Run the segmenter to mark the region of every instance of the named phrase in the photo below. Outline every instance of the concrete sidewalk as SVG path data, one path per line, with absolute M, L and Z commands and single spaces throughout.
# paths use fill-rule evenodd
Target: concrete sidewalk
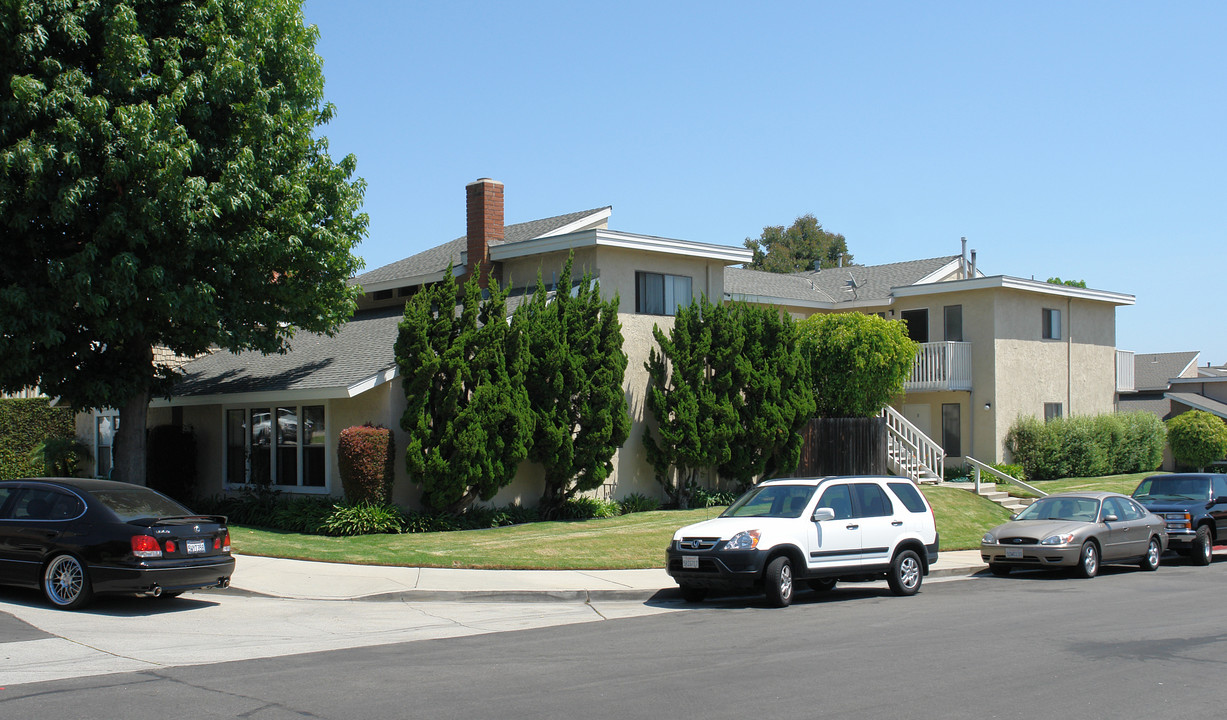
M 236 569 L 228 592 L 263 596 L 318 600 L 471 601 L 479 602 L 608 601 L 640 601 L 680 597 L 676 584 L 663 569 L 620 570 L 478 570 L 355 565 L 236 555 Z M 942 552 L 927 578 L 970 576 L 986 568 L 978 550 Z

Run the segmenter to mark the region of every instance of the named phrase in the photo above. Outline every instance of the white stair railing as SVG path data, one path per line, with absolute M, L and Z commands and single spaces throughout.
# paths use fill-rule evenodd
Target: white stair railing
M 944 476 L 945 453 L 939 444 L 930 438 L 895 409 L 885 405 L 880 414 L 886 419 L 888 459 L 894 472 L 905 476 L 918 483 L 927 478 L 932 478 L 940 481 Z

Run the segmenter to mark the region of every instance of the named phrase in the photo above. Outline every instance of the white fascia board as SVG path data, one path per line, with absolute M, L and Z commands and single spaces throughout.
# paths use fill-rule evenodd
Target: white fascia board
M 303 401 L 352 398 L 390 381 L 399 375 L 399 369 L 394 366 L 348 386 L 343 386 L 273 391 L 260 391 L 245 393 L 234 393 L 164 398 L 154 398 L 150 403 L 150 407 L 159 408 L 181 406 L 264 404 L 274 405 L 278 404 L 299 403 Z
M 1200 360 L 1200 353 L 1199 351 L 1194 354 L 1189 363 L 1188 362 L 1176 377 L 1183 377 L 1185 372 L 1186 372 L 1191 368 L 1195 368 L 1198 364 Z
M 429 284 L 443 279 L 449 275 L 449 270 L 442 270 L 431 273 L 382 281 L 372 283 L 358 283 L 364 293 L 371 293 L 383 290 L 395 289 L 406 286 L 413 286 Z
M 1209 383 L 1214 384 L 1227 382 L 1227 376 L 1197 376 L 1195 377 L 1176 377 L 1172 378 L 1168 381 L 1170 385 L 1185 384 L 1204 384 Z
M 919 285 L 904 286 L 892 288 L 892 295 L 899 297 L 927 295 L 974 290 L 1004 288 L 1077 299 L 1081 299 L 1111 303 L 1117 305 L 1135 305 L 1135 297 L 1129 294 L 1081 288 L 1007 276 L 990 276 L 963 280 L 955 280 Z
M 752 260 L 752 252 L 748 249 L 598 229 L 591 229 L 564 235 L 550 236 L 490 247 L 491 260 L 502 261 L 535 255 L 572 250 L 587 247 L 610 247 L 723 261 L 727 264 L 747 263 Z
M 724 300 L 747 302 L 753 304 L 778 306 L 780 305 L 827 310 L 878 308 L 888 309 L 894 299 L 858 300 L 836 302 L 807 300 L 791 298 L 757 295 L 745 293 L 724 293 Z
M 536 237 L 535 239 L 558 236 L 572 233 L 583 230 L 601 222 L 605 222 L 611 217 L 612 211 L 612 207 L 606 207 L 596 212 Z
M 937 270 L 921 278 L 914 283 L 915 285 L 936 283 L 940 280 L 956 270 L 960 264 L 960 259 L 954 259 Z M 976 276 L 983 276 L 981 272 Z

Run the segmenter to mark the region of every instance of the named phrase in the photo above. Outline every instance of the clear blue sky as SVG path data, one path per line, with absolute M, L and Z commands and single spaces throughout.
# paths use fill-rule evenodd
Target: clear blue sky
M 365 205 L 371 228 L 359 251 L 371 269 L 464 234 L 464 184 L 483 176 L 504 182 L 508 224 L 611 204 L 613 229 L 729 245 L 812 212 L 827 230 L 843 234 L 858 264 L 878 264 L 957 253 L 965 235 L 987 274 L 1084 280 L 1093 288 L 1134 294 L 1138 304 L 1118 310 L 1117 347 L 1138 352 L 1202 351 L 1201 363 L 1227 364 L 1227 321 L 1222 306 L 1227 283 L 1227 3 L 745 2 L 429 2 L 306 0 L 305 17 L 320 28 L 328 97 L 338 114 L 325 129 L 334 157 L 354 153 L 368 186 Z

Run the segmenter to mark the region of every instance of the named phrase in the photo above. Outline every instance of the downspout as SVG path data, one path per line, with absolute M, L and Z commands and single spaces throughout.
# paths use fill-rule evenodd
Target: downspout
M 1068 325 L 1067 340 L 1067 398 L 1068 416 L 1072 417 L 1074 410 L 1072 403 L 1072 341 L 1073 337 L 1072 318 L 1072 298 L 1067 298 L 1067 321 Z

